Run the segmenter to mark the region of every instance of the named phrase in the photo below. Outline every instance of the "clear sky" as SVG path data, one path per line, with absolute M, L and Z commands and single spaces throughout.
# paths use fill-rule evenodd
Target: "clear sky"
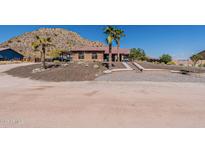
M 197 53 L 198 51 L 205 50 L 205 26 L 151 26 L 153 25 L 145 26 L 142 25 L 138 26 L 132 26 L 125 25 L 121 26 L 117 26 L 125 31 L 126 37 L 122 38 L 121 43 L 121 47 L 128 48 L 141 48 L 145 50 L 146 54 L 152 57 L 159 57 L 161 54 L 166 53 L 170 54 L 176 59 L 185 59 L 189 57 L 194 53 Z M 17 25 L 19 26 L 11 25 L 13 26 L 0 25 L 0 43 L 5 41 L 15 36 L 17 36 L 23 33 L 28 32 L 42 28 L 62 28 L 77 32 L 83 37 L 95 41 L 100 41 L 105 43 L 105 34 L 103 34 L 103 29 L 106 25 L 80 26 L 71 25 L 69 26 L 39 26 L 41 25 L 36 26 L 30 25 L 23 26 Z

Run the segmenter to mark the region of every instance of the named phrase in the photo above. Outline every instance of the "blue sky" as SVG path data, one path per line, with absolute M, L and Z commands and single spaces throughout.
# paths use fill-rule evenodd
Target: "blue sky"
M 145 50 L 146 54 L 152 57 L 159 57 L 161 54 L 166 53 L 170 54 L 176 59 L 185 59 L 189 57 L 194 53 L 197 53 L 198 51 L 205 50 L 205 26 L 167 26 L 163 25 L 159 26 L 150 25 L 144 26 L 143 25 L 137 26 L 132 26 L 125 25 L 121 26 L 117 26 L 125 31 L 126 37 L 122 38 L 121 43 L 121 47 L 128 48 L 141 48 Z M 30 25 L 23 26 L 17 25 L 7 26 L 0 25 L 0 43 L 5 41 L 15 36 L 17 36 L 23 33 L 28 32 L 42 28 L 62 28 L 77 32 L 83 37 L 95 41 L 100 41 L 105 43 L 105 34 L 103 34 L 103 28 L 106 26 L 99 25 L 85 26 L 87 25 L 81 26 L 70 25 L 68 26 L 44 26 L 46 25 L 40 26 L 41 25 L 36 26 Z

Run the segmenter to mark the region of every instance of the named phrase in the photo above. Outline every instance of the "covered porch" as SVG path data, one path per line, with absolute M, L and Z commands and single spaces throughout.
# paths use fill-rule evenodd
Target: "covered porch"
M 128 58 L 128 54 L 119 54 L 119 61 L 123 61 Z M 112 62 L 117 62 L 118 60 L 118 54 L 112 54 Z M 108 62 L 109 60 L 109 54 L 105 53 L 104 56 L 104 62 Z

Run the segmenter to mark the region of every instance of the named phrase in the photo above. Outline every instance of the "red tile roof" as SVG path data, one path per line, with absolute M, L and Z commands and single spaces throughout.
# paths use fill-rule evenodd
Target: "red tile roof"
M 76 47 L 71 50 L 72 51 L 104 51 L 107 55 L 109 52 L 109 47 L 108 46 L 106 47 Z M 119 51 L 120 54 L 129 54 L 130 50 L 131 49 L 124 48 L 120 48 Z M 117 48 L 118 47 L 112 47 L 112 53 L 117 54 L 118 53 Z

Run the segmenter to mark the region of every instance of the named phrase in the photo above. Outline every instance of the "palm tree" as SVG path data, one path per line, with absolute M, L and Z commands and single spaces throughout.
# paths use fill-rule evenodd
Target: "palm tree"
M 120 60 L 120 55 L 119 51 L 120 45 L 120 39 L 125 36 L 124 31 L 120 29 L 116 29 L 115 32 L 115 41 L 117 45 L 117 50 L 118 54 L 117 59 L 118 57 L 118 63 Z
M 115 38 L 115 27 L 111 26 L 107 26 L 104 31 L 105 34 L 107 34 L 107 38 L 106 39 L 107 43 L 109 46 L 109 69 L 111 69 L 112 65 L 112 45 L 113 41 Z
M 36 41 L 34 42 L 32 42 L 32 46 L 35 51 L 39 51 L 40 49 L 41 57 L 42 66 L 45 70 L 46 69 L 45 58 L 46 48 L 52 45 L 51 43 L 51 39 L 50 37 L 46 38 L 42 38 L 38 36 L 36 36 Z

